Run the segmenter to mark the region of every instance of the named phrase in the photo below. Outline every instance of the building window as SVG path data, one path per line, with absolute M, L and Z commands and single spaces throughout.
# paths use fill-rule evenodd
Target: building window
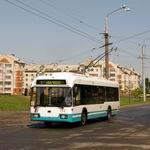
M 6 85 L 11 85 L 11 82 L 6 81 L 5 84 Z
M 94 68 L 89 68 L 88 71 L 90 72 L 94 71 Z
M 111 81 L 115 81 L 115 79 L 110 79 Z
M 12 73 L 12 70 L 6 70 L 7 73 Z
M 116 74 L 112 73 L 111 72 L 110 77 L 115 77 L 115 75 Z
M 115 69 L 114 68 L 110 68 L 110 72 L 115 72 Z
M 10 68 L 12 67 L 12 64 L 5 64 L 5 67 Z
M 28 75 L 29 74 L 26 74 L 26 78 Z
M 10 92 L 11 90 L 11 88 L 5 88 L 6 93 L 7 92 Z
M 7 79 L 11 79 L 11 76 L 6 75 L 5 78 Z

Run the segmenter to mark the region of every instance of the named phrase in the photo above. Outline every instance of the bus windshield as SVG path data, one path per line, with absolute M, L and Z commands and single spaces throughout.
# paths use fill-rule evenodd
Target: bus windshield
M 64 107 L 71 106 L 72 104 L 71 88 L 65 87 L 35 87 L 37 88 L 33 88 L 31 94 L 31 105 L 36 107 L 37 106 L 41 106 L 58 107 Z

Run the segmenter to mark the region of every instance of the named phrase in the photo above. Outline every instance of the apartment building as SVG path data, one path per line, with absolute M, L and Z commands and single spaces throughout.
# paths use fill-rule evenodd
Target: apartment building
M 65 65 L 51 64 L 47 64 L 43 65 L 39 64 L 27 64 L 29 65 L 25 65 L 24 74 L 24 83 L 23 88 L 25 92 L 25 89 L 28 93 L 31 85 L 31 84 L 35 77 L 36 77 L 43 74 L 46 75 L 48 75 L 52 73 L 53 72 L 75 72 L 79 73 L 80 72 L 79 69 L 79 65 Z
M 46 65 L 34 64 L 27 65 L 25 66 L 24 83 L 24 89 L 29 89 L 32 82 L 35 77 L 40 75 L 43 74 L 48 75 L 52 72 L 74 72 L 87 75 L 88 76 L 98 77 L 101 78 L 105 78 L 105 63 L 104 61 L 100 61 L 93 65 L 91 62 L 93 60 L 89 59 L 83 63 L 79 65 L 66 65 L 50 64 Z M 129 90 L 131 91 L 139 87 L 140 77 L 140 76 L 134 69 L 130 68 L 123 67 L 117 64 L 115 64 L 111 62 L 109 62 L 109 80 L 118 82 L 120 86 L 120 90 L 122 94 L 126 94 L 130 91 Z M 90 62 L 92 64 L 89 66 Z
M 133 90 L 139 87 L 140 81 L 140 77 L 139 73 L 138 73 L 132 68 L 123 67 L 117 64 L 115 64 L 110 61 L 109 64 L 109 80 L 113 81 L 117 81 L 119 83 L 120 87 L 120 89 L 121 93 L 126 95 L 128 92 Z M 85 69 L 86 69 L 85 74 L 91 76 L 96 77 L 105 78 L 105 62 L 104 61 L 100 61 L 93 65 L 92 67 L 92 63 L 90 68 L 90 65 L 87 69 L 86 66 L 88 66 L 86 62 L 85 65 Z M 83 68 L 83 63 L 82 66 Z M 90 64 L 89 62 L 88 64 Z
M 140 75 L 132 68 L 130 68 L 122 67 L 118 65 L 117 67 L 119 72 L 118 75 L 118 81 L 120 85 L 120 88 L 122 92 L 122 94 L 126 95 L 126 93 L 128 93 L 133 90 L 138 88 L 140 84 Z
M 29 94 L 30 87 L 32 82 L 34 78 L 42 74 L 47 75 L 51 74 L 53 72 L 73 72 L 87 75 L 88 76 L 98 77 L 101 78 L 105 78 L 105 62 L 101 61 L 94 63 L 91 58 L 87 60 L 81 64 L 77 65 L 73 65 L 53 64 L 24 64 L 26 63 L 13 55 L 0 55 L 0 93 L 3 94 L 14 94 L 19 95 L 23 93 L 25 93 Z M 115 64 L 111 62 L 109 62 L 109 80 L 118 82 L 120 86 L 120 90 L 122 94 L 125 94 L 139 87 L 140 76 L 134 69 L 130 68 L 123 67 L 117 64 Z
M 22 90 L 24 79 L 23 81 L 24 68 L 25 64 L 24 61 L 23 61 L 18 58 L 14 56 L 16 55 L 0 55 L 0 93 L 3 94 L 7 94 L 18 95 L 22 94 L 23 90 L 23 88 Z

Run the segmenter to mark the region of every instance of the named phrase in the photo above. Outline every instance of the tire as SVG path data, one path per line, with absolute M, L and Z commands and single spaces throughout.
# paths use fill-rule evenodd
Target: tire
M 87 121 L 87 112 L 84 110 L 83 109 L 81 116 L 81 125 L 84 126 L 86 125 Z
M 107 120 L 110 120 L 112 116 L 112 114 L 111 107 L 109 107 L 107 111 Z

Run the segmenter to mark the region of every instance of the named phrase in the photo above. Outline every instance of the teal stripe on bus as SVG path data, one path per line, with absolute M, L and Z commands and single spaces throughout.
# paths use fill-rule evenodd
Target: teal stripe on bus
M 103 117 L 107 116 L 107 111 L 96 111 L 94 112 L 88 112 L 88 119 L 91 119 Z
M 31 114 L 31 120 L 36 121 L 43 121 L 58 122 L 71 122 L 69 123 L 77 122 L 81 120 L 80 117 L 81 119 L 81 115 L 77 117 L 73 117 L 73 115 L 71 114 L 67 114 L 68 116 L 68 118 L 64 119 L 66 118 L 60 118 L 60 116 L 56 117 L 39 117 L 41 116 L 37 117 L 33 117 L 32 118 L 33 114 Z
M 33 117 L 34 114 L 38 114 L 39 113 L 34 113 L 32 114 L 32 113 L 30 114 L 31 120 L 36 121 L 43 121 L 58 122 L 69 122 L 71 123 L 81 121 L 81 113 L 73 114 L 66 114 L 69 116 L 66 118 L 60 118 L 60 114 L 58 117 L 39 117 L 41 116 L 37 117 Z M 93 112 L 88 112 L 88 119 L 93 119 L 102 117 L 106 117 L 107 115 L 107 111 L 97 111 Z M 112 115 L 116 115 L 117 114 L 119 110 L 115 109 L 117 110 L 112 110 Z

